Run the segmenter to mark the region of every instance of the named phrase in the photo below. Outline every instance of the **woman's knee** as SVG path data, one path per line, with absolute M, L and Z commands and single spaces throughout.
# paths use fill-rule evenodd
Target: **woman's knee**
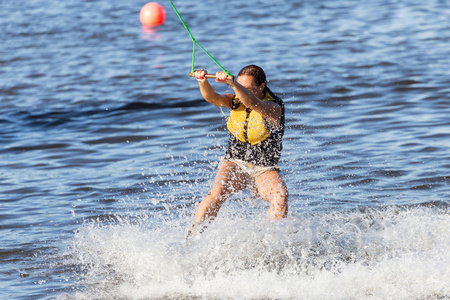
M 282 200 L 282 201 L 286 203 L 288 202 L 289 194 L 287 187 L 283 184 L 279 189 L 280 200 L 281 198 Z
M 269 201 L 272 204 L 278 207 L 283 208 L 288 206 L 288 200 L 289 196 L 288 192 L 286 188 L 280 188 L 271 198 Z

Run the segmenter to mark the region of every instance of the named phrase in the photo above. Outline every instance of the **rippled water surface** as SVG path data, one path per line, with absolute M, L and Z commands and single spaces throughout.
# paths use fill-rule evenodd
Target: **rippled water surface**
M 441 299 L 450 298 L 449 200 L 450 196 L 450 24 L 450 7 L 446 1 L 206 1 L 174 1 L 198 42 L 234 75 L 246 64 L 257 64 L 265 69 L 271 89 L 285 101 L 287 127 L 280 165 L 290 193 L 289 218 L 272 225 L 264 218 L 268 206 L 245 191 L 231 199 L 202 237 L 186 247 L 182 245 L 196 205 L 209 190 L 227 141 L 226 113 L 202 100 L 196 81 L 186 75 L 191 69 L 192 41 L 167 0 L 159 2 L 166 8 L 167 18 L 164 25 L 151 29 L 141 28 L 138 17 L 142 1 L 55 1 L 0 1 L 0 260 L 0 299 Z M 196 66 L 215 72 L 219 69 L 200 49 L 196 50 Z M 213 83 L 219 92 L 227 92 L 226 86 Z

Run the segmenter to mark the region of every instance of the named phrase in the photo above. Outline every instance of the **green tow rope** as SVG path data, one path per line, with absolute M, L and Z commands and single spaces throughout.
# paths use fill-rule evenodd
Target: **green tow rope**
M 174 10 L 178 16 L 185 28 L 189 34 L 193 42 L 192 64 L 192 75 L 194 72 L 195 50 L 195 46 L 196 44 L 213 60 L 228 76 L 232 76 L 229 72 L 216 61 L 212 56 L 212 55 L 207 52 L 196 40 L 191 33 L 188 27 L 184 21 L 171 0 L 169 0 Z

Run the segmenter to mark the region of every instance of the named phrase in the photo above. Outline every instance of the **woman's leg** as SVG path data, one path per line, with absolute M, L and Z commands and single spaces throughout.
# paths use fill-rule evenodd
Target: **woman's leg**
M 229 161 L 224 161 L 220 167 L 217 175 L 215 179 L 215 183 L 206 197 L 201 202 L 198 207 L 195 215 L 194 222 L 198 224 L 206 220 L 212 221 L 216 216 L 221 206 L 229 197 L 245 188 L 245 176 L 237 165 Z
M 258 192 L 263 200 L 270 202 L 270 207 L 268 213 L 272 220 L 278 220 L 287 216 L 288 208 L 288 191 L 284 181 L 278 171 L 274 170 L 270 171 L 267 171 L 255 178 L 255 182 Z

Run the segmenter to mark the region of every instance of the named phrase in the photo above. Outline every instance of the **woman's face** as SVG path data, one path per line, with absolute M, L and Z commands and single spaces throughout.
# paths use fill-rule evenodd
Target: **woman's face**
M 265 83 L 262 83 L 262 84 L 258 86 L 253 76 L 245 75 L 240 75 L 237 81 L 244 87 L 250 91 L 257 97 L 261 100 L 264 96 L 263 91 L 265 87 Z

